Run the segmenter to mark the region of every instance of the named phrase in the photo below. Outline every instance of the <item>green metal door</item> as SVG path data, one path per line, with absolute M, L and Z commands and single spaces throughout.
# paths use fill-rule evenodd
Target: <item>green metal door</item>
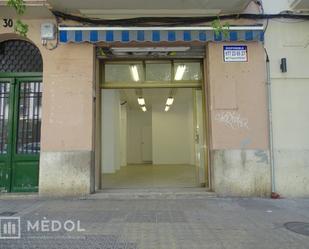
M 41 132 L 40 134 L 41 122 L 42 81 L 41 77 L 13 77 L 11 78 L 0 78 L 0 191 L 5 192 L 32 192 L 38 190 L 39 162 L 40 144 Z

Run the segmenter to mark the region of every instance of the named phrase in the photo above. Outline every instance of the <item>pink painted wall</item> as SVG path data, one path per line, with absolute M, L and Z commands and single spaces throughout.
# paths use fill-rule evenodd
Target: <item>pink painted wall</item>
M 44 61 L 44 80 L 43 101 L 42 134 L 42 151 L 70 151 L 83 150 L 92 151 L 93 113 L 94 73 L 94 54 L 93 45 L 86 44 L 77 44 L 61 45 L 47 56 Z
M 211 114 L 211 120 L 210 124 L 211 128 L 211 149 L 268 149 L 267 108 L 266 75 L 265 54 L 262 43 L 253 42 L 248 44 L 240 43 L 233 44 L 229 43 L 209 43 L 207 49 L 207 78 L 209 90 L 208 98 Z M 248 45 L 248 62 L 224 62 L 223 49 L 224 45 Z

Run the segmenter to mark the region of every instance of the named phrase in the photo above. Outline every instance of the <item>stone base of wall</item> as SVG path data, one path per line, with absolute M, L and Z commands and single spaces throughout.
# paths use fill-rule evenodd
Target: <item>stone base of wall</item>
M 269 152 L 262 150 L 213 150 L 211 153 L 213 189 L 219 196 L 257 197 L 270 197 L 271 193 L 271 178 L 269 160 Z
M 73 152 L 42 152 L 40 159 L 39 195 L 44 196 L 56 196 L 60 197 L 65 196 L 80 196 L 88 194 L 91 192 L 91 169 L 92 151 L 75 151 Z
M 283 197 L 292 197 L 309 198 L 309 150 L 276 150 L 275 153 L 275 159 L 276 191 Z
M 213 189 L 219 196 L 260 197 L 269 197 L 271 193 L 271 181 L 269 159 L 269 152 L 262 150 L 213 150 L 211 153 Z M 39 194 L 42 196 L 81 196 L 91 193 L 93 177 L 91 177 L 91 163 L 92 151 L 73 152 L 42 152 L 40 160 Z M 286 150 L 277 150 L 275 154 L 276 180 L 276 191 L 283 197 L 298 197 L 309 198 L 309 150 L 303 150 L 296 151 Z

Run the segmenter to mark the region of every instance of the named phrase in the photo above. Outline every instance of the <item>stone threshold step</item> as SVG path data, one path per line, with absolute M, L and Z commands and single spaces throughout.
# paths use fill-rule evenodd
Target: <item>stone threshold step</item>
M 202 199 L 212 197 L 218 197 L 214 192 L 207 191 L 204 187 L 204 189 L 196 188 L 186 188 L 184 189 L 111 189 L 101 190 L 84 198 L 89 199 Z

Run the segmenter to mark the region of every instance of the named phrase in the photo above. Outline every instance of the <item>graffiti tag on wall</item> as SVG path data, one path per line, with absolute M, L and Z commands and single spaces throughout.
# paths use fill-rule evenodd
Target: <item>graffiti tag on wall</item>
M 222 111 L 224 112 L 217 113 L 215 116 L 215 120 L 219 122 L 224 124 L 226 126 L 233 129 L 249 129 L 249 122 L 248 118 L 240 117 L 242 116 L 238 113 L 234 111 L 235 112 L 227 111 Z

